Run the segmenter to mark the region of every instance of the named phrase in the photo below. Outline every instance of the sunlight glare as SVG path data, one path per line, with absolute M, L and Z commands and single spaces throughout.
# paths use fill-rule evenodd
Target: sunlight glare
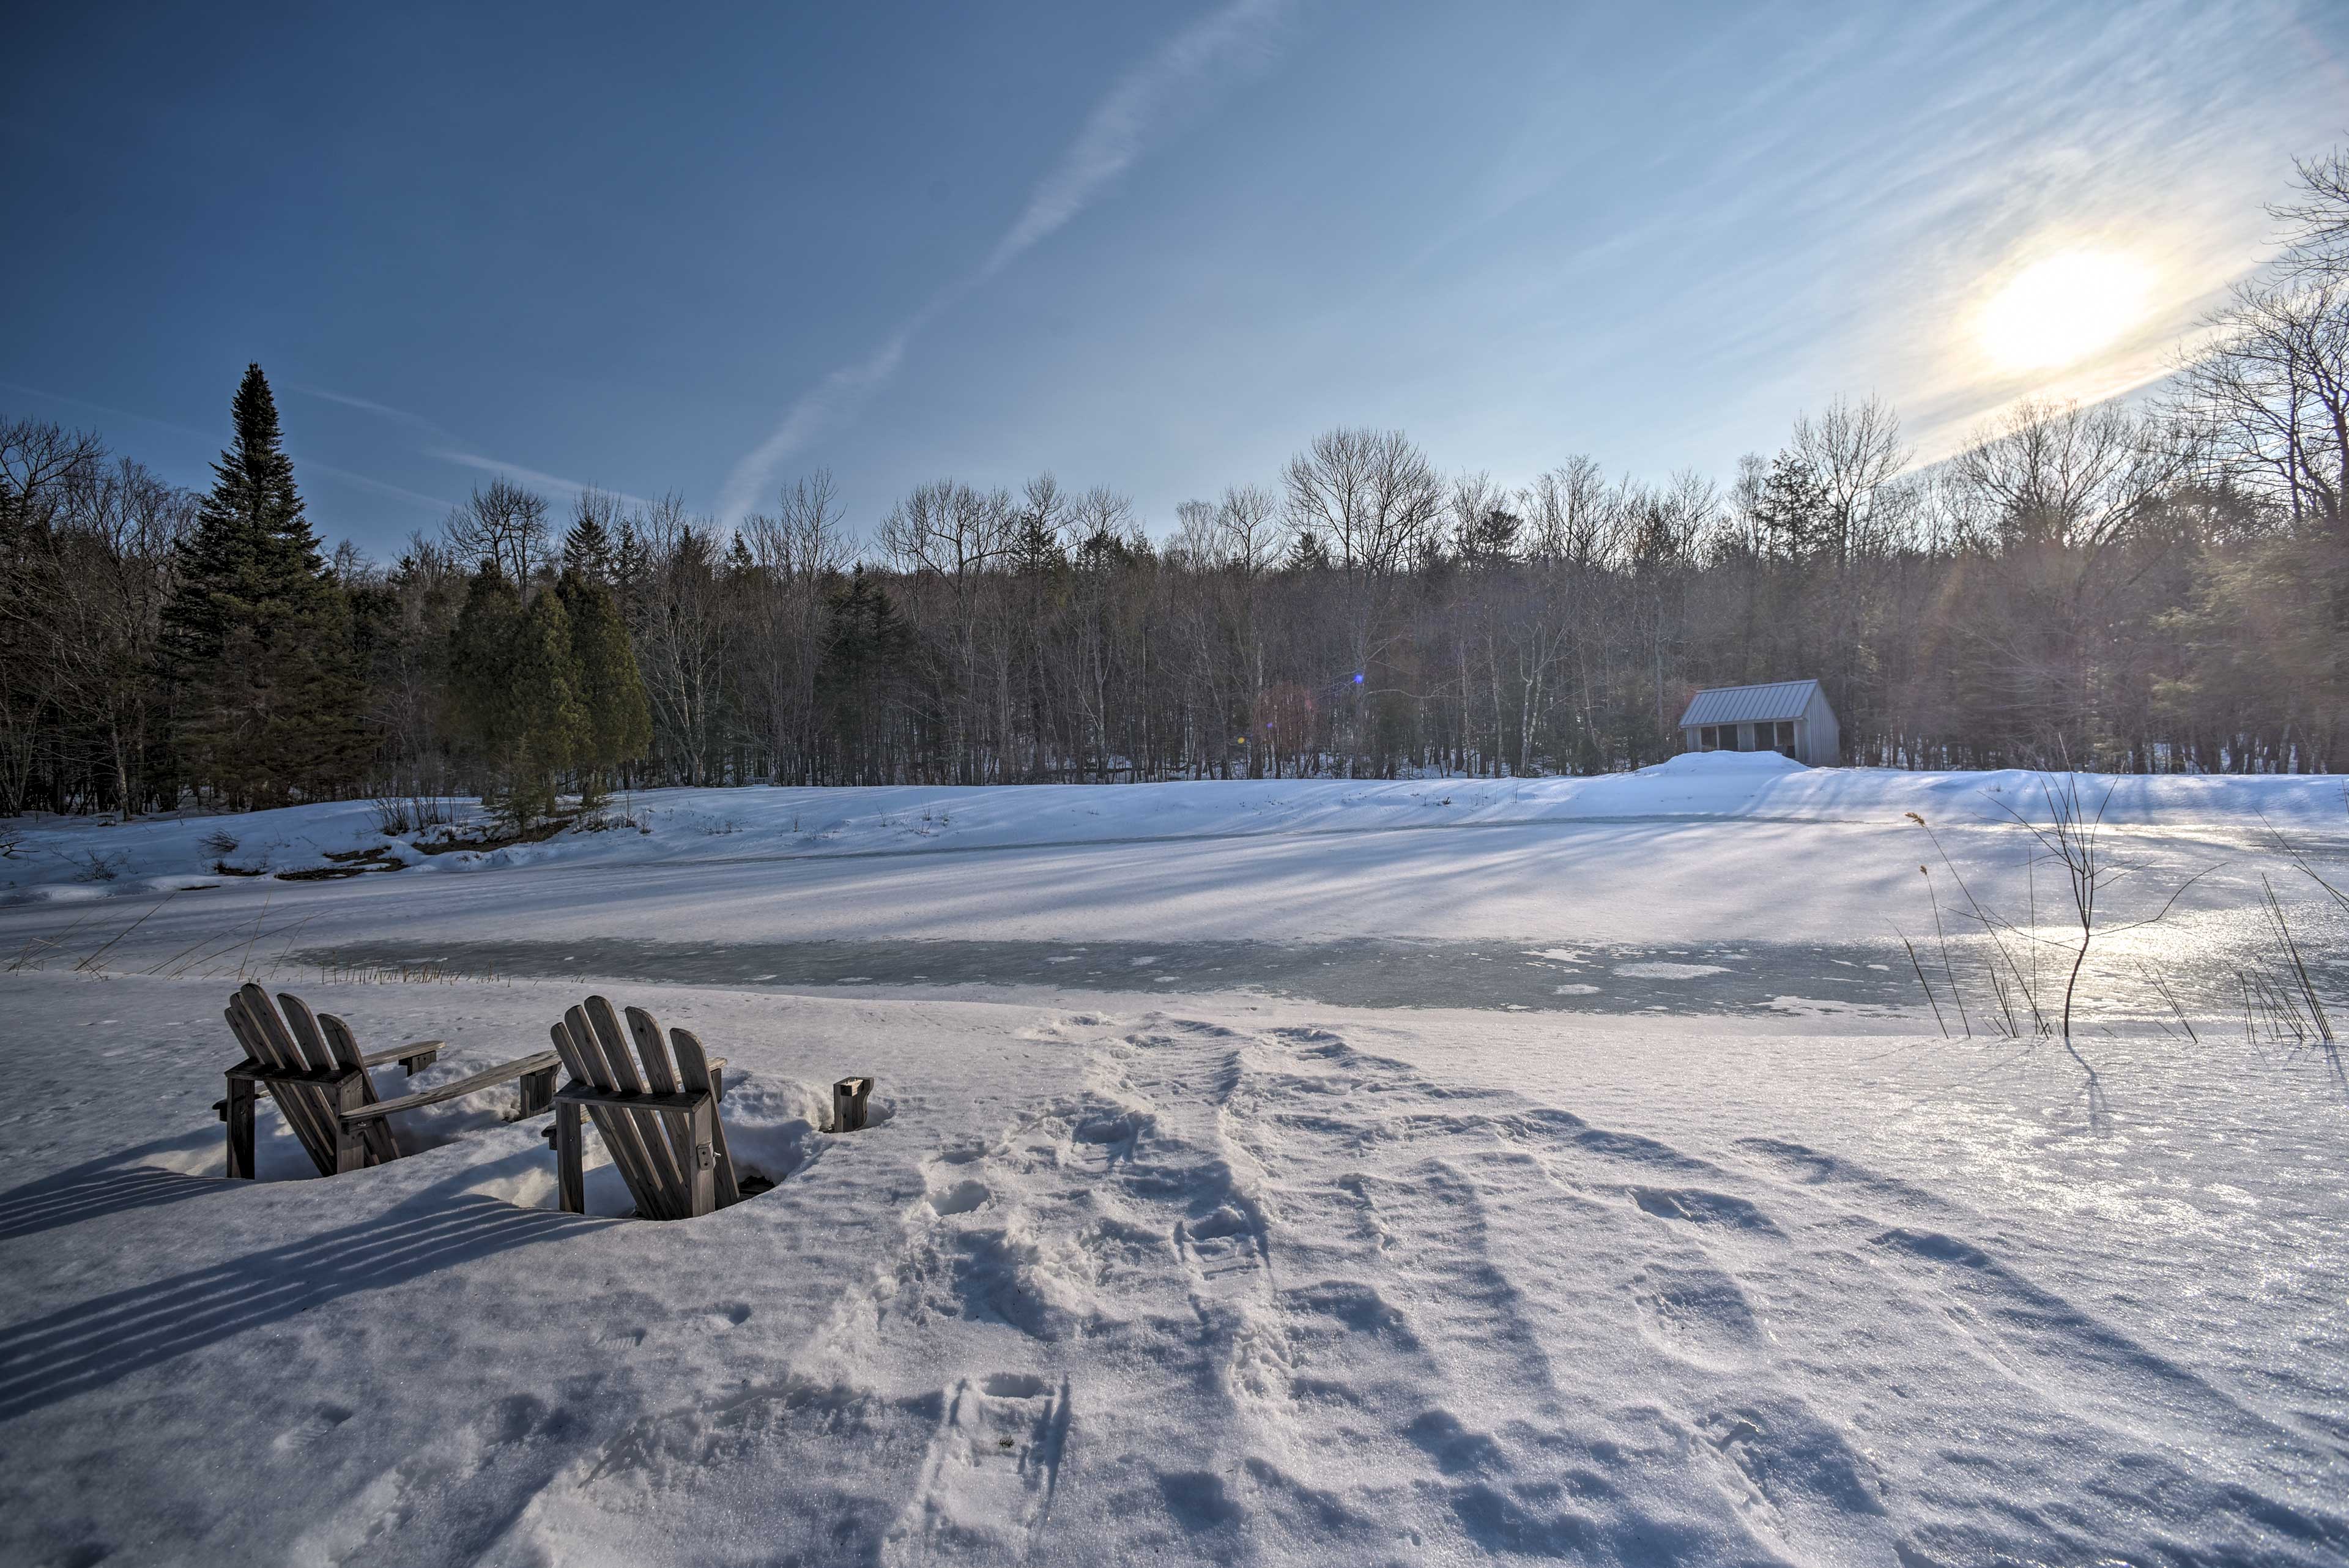
M 1984 306 L 1976 323 L 1980 342 L 1992 362 L 2008 370 L 2046 369 L 2071 365 L 2123 336 L 2144 320 L 2153 281 L 2148 268 L 2131 256 L 2107 252 L 2070 250 L 2034 263 L 2010 279 Z

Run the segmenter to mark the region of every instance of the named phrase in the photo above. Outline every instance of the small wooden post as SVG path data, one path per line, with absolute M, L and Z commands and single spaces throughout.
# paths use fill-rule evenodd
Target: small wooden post
M 690 1168 L 685 1172 L 688 1217 L 700 1217 L 713 1212 L 716 1207 L 715 1152 L 712 1128 L 716 1116 L 714 1096 L 704 1098 L 690 1113 L 688 1124 L 689 1135 Z
M 564 1212 L 584 1213 L 584 1151 L 580 1106 L 566 1100 L 555 1106 L 554 1140 L 558 1168 L 559 1206 Z
M 335 1171 L 336 1175 L 360 1169 L 366 1162 L 367 1140 L 365 1134 L 356 1128 L 345 1118 L 366 1103 L 366 1075 L 362 1068 L 349 1072 L 332 1088 Z
M 226 1159 L 228 1178 L 253 1179 L 254 1168 L 255 1114 L 255 1085 L 251 1078 L 231 1074 L 227 1080 L 227 1096 L 224 1110 L 227 1148 Z
M 518 1081 L 520 1105 L 519 1119 L 526 1119 L 544 1112 L 552 1106 L 555 1086 L 555 1066 L 550 1066 L 541 1071 L 523 1075 Z
M 854 1076 L 839 1080 L 834 1086 L 833 1132 L 843 1133 L 863 1130 L 866 1126 L 867 1105 L 874 1080 L 868 1076 Z

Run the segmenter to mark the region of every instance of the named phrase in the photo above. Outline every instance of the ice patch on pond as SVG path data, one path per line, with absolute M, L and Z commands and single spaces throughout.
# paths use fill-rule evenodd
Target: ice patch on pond
M 1729 972 L 1724 966 L 1696 963 L 1682 963 L 1661 961 L 1633 962 L 1616 966 L 1613 972 L 1627 978 L 1660 980 L 1689 980 Z
M 1764 1004 L 1768 1010 L 1795 1016 L 1829 1017 L 1843 1015 L 1863 1015 L 1872 1011 L 1866 1006 L 1832 999 L 1816 999 L 1790 995 L 1780 995 Z
M 1554 988 L 1554 994 L 1564 995 L 1587 995 L 1597 994 L 1600 989 L 1597 986 L 1585 983 L 1567 983 Z

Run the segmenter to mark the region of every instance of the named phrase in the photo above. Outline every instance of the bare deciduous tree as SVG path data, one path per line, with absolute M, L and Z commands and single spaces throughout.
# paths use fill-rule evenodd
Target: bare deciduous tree
M 1855 551 L 1881 549 L 1889 538 L 1881 499 L 1893 480 L 1908 465 L 1908 454 L 1900 443 L 1898 418 L 1889 406 L 1873 396 L 1857 404 L 1837 398 L 1819 417 L 1797 416 L 1792 445 L 1819 485 L 1830 530 L 1829 549 L 1837 561 L 1847 560 Z
M 494 561 L 511 580 L 527 587 L 540 566 L 552 557 L 548 504 L 545 498 L 501 476 L 473 489 L 466 504 L 451 510 L 442 526 L 450 550 L 463 561 Z

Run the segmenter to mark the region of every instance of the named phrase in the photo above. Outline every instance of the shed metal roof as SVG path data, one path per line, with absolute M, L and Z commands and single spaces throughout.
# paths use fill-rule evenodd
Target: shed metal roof
M 1743 722 L 1784 721 L 1802 718 L 1818 684 L 1815 679 L 1793 681 L 1705 690 L 1697 692 L 1679 722 L 1680 727 Z

